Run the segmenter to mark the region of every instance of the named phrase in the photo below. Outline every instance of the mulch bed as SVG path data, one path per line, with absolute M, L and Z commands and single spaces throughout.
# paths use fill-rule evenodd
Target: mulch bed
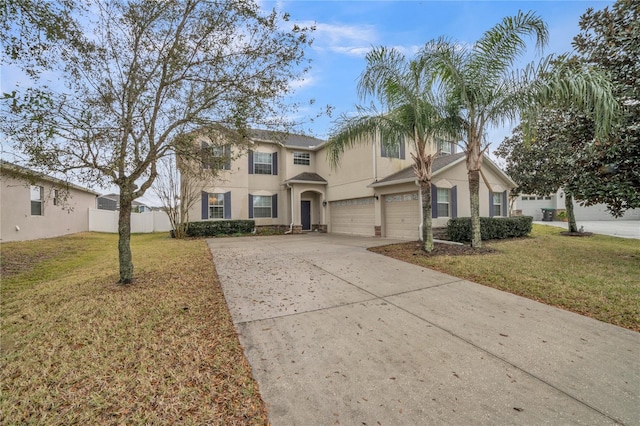
M 588 237 L 593 235 L 593 233 L 589 232 L 573 232 L 565 231 L 560 233 L 560 235 L 566 236 L 577 237 Z
M 495 249 L 488 247 L 475 248 L 468 245 L 458 245 L 439 243 L 435 243 L 433 252 L 426 253 L 421 248 L 421 242 L 417 241 L 402 243 L 376 247 L 369 248 L 370 251 L 397 258 L 409 256 L 422 256 L 426 257 L 441 256 L 485 255 L 495 253 Z

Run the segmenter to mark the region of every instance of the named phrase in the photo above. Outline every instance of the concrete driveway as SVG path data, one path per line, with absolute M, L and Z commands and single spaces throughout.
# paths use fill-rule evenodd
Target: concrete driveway
M 385 239 L 343 237 L 327 234 L 211 239 L 209 245 L 235 325 L 274 426 L 287 425 L 554 424 L 640 424 L 640 334 L 447 275 L 368 252 L 365 247 L 393 242 Z

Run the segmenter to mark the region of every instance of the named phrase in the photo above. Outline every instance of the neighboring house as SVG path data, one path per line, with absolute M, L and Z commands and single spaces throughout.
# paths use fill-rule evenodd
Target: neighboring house
M 397 150 L 388 150 L 377 140 L 344 152 L 339 168 L 332 169 L 327 160 L 325 142 L 319 139 L 298 135 L 289 135 L 282 141 L 275 140 L 272 132 L 255 130 L 251 135 L 250 151 L 241 156 L 231 156 L 228 150 L 229 160 L 221 168 L 221 175 L 203 190 L 200 205 L 196 205 L 190 213 L 191 220 L 254 219 L 257 226 L 286 226 L 294 233 L 316 230 L 355 235 L 418 239 L 421 222 L 421 196 L 417 179 L 413 173 L 410 151 L 412 143 L 401 144 Z M 440 156 L 434 161 L 432 185 L 434 227 L 444 227 L 451 217 L 470 216 L 470 201 L 466 166 L 464 153 L 457 153 L 455 144 L 442 141 L 439 145 Z M 507 194 L 516 184 L 491 161 L 485 157 L 481 179 L 480 198 L 482 216 L 508 216 Z
M 542 221 L 542 209 L 565 210 L 565 195 L 561 187 L 556 193 L 549 195 L 525 194 L 521 194 L 517 197 L 514 208 L 522 215 L 532 216 L 537 221 Z M 608 212 L 604 204 L 599 204 L 591 206 L 581 206 L 578 202 L 574 201 L 574 214 L 577 221 L 592 221 L 615 220 L 636 220 L 640 219 L 640 209 L 634 209 L 626 211 L 623 217 L 616 219 Z
M 73 233 L 89 231 L 88 208 L 96 208 L 96 192 L 44 175 L 5 161 L 1 161 L 0 186 L 0 241 L 4 242 L 36 239 L 54 237 Z
M 97 200 L 97 208 L 101 210 L 110 210 L 112 211 L 119 210 L 119 194 L 112 193 L 110 194 L 100 195 Z M 140 213 L 149 212 L 153 210 L 152 208 L 138 201 L 134 200 L 132 203 L 132 213 Z

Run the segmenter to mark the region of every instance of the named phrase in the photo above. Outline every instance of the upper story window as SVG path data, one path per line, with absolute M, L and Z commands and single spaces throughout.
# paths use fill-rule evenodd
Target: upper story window
M 293 159 L 294 165 L 310 165 L 310 154 L 307 152 L 294 152 L 293 155 Z
M 381 157 L 388 158 L 392 158 L 405 159 L 405 145 L 404 140 L 400 140 L 393 144 L 386 145 L 383 140 L 381 144 Z
M 230 170 L 231 166 L 231 150 L 229 145 L 211 145 L 203 140 L 201 143 L 201 157 L 202 167 L 205 169 L 217 169 Z
M 249 150 L 248 155 L 248 174 L 278 175 L 277 152 L 267 153 L 269 152 L 260 152 Z
M 272 175 L 272 154 L 270 153 L 255 152 L 253 155 L 254 163 L 254 174 L 261 174 Z
M 31 186 L 30 194 L 31 206 L 31 215 L 43 215 L 43 210 L 44 188 L 41 186 Z
M 437 146 L 438 154 L 443 155 L 448 155 L 453 154 L 453 143 L 450 141 L 448 141 L 440 139 L 436 139 L 437 143 Z

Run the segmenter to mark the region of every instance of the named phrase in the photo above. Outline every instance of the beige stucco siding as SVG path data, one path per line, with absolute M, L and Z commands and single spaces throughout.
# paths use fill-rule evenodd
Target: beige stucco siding
M 0 179 L 0 217 L 1 225 L 0 238 L 1 242 L 30 240 L 60 236 L 89 230 L 89 223 L 88 208 L 96 208 L 96 194 L 80 190 L 72 187 L 67 189 L 64 185 L 43 180 L 33 183 L 44 188 L 43 194 L 42 215 L 31 215 L 31 184 L 12 176 L 3 175 Z M 54 206 L 54 189 L 59 189 L 60 201 Z M 68 196 L 66 200 L 62 200 L 64 191 L 68 191 Z

